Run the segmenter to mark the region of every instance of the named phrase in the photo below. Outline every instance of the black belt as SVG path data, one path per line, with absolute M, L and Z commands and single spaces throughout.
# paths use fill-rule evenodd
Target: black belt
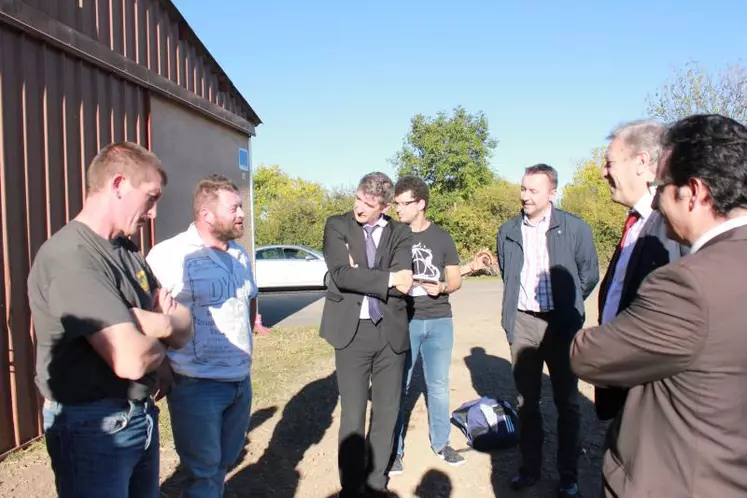
M 549 317 L 551 315 L 552 311 L 539 311 L 523 310 L 519 309 L 518 311 L 522 313 L 524 313 L 537 318 L 545 319 Z

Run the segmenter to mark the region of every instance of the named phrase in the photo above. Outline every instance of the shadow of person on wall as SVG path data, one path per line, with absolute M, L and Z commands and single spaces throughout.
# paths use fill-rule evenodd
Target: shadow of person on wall
M 332 414 L 337 403 L 338 395 L 335 373 L 314 381 L 301 389 L 286 405 L 265 452 L 256 463 L 240 471 L 228 480 L 226 487 L 225 497 L 269 497 L 286 498 L 294 497 L 301 477 L 297 468 L 303 458 L 306 451 L 313 445 L 319 443 L 332 423 Z

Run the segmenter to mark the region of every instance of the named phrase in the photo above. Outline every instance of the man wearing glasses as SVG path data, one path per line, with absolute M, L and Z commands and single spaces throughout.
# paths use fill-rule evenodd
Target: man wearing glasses
M 403 473 L 404 441 L 404 396 L 408 391 L 415 363 L 421 354 L 426 383 L 429 431 L 431 447 L 435 454 L 449 465 L 456 466 L 464 463 L 464 458 L 449 445 L 450 426 L 449 393 L 449 371 L 451 363 L 453 340 L 453 324 L 449 294 L 458 290 L 462 283 L 459 255 L 453 239 L 446 231 L 426 218 L 429 199 L 428 185 L 419 177 L 407 175 L 400 178 L 395 185 L 395 206 L 399 219 L 410 227 L 413 233 L 412 259 L 414 284 L 409 292 L 407 302 L 409 325 L 410 349 L 406 360 L 402 402 L 396 431 L 395 454 L 388 475 L 397 475 Z
M 622 125 L 613 131 L 608 138 L 610 142 L 606 154 L 602 177 L 608 181 L 613 201 L 629 209 L 621 238 L 600 287 L 599 298 L 599 324 L 606 324 L 630 305 L 643 281 L 650 272 L 679 258 L 686 250 L 667 237 L 664 219 L 651 207 L 654 200 L 653 192 L 658 161 L 662 152 L 661 137 L 664 128 L 655 121 L 637 121 Z M 623 389 L 596 387 L 595 392 L 595 408 L 600 420 L 612 419 L 619 413 L 625 402 L 627 391 Z M 611 435 L 617 431 L 617 426 L 614 422 L 610 427 Z
M 747 376 L 747 347 L 744 320 L 747 238 L 747 127 L 721 115 L 694 115 L 674 123 L 664 134 L 664 155 L 657 172 L 657 192 L 655 204 L 665 220 L 669 237 L 691 248 L 688 256 L 652 272 L 641 286 L 634 301 L 612 321 L 604 325 L 579 331 L 571 346 L 571 365 L 579 378 L 598 386 L 615 386 L 630 389 L 619 419 L 619 432 L 606 449 L 603 466 L 604 497 L 654 496 L 661 497 L 710 496 L 727 498 L 747 496 L 747 427 L 744 422 L 747 405 L 744 387 Z

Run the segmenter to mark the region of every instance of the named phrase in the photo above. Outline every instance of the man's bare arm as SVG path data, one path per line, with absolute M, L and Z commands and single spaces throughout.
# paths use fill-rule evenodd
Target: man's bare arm
M 133 323 L 127 322 L 110 326 L 92 334 L 87 335 L 86 338 L 93 348 L 109 365 L 117 376 L 124 379 L 137 380 L 158 368 L 166 354 L 166 347 L 158 339 L 146 336 L 137 329 Z

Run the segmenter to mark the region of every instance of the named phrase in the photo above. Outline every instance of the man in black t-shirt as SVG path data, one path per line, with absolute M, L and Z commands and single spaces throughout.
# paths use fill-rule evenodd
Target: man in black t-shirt
M 449 385 L 449 370 L 451 362 L 453 341 L 453 325 L 449 294 L 459 289 L 462 282 L 457 249 L 451 236 L 440 227 L 428 220 L 425 213 L 429 199 L 429 189 L 423 180 L 414 176 L 403 176 L 395 185 L 395 206 L 400 220 L 409 225 L 413 233 L 412 264 L 414 282 L 407 299 L 411 348 L 406 359 L 403 394 L 399 418 L 395 435 L 397 442 L 389 474 L 396 475 L 403 472 L 404 441 L 404 398 L 408 390 L 414 366 L 420 353 L 426 381 L 429 430 L 431 446 L 436 455 L 450 465 L 461 465 L 465 459 L 449 445 L 450 428 Z
M 58 496 L 62 498 L 127 497 L 157 498 L 159 494 L 159 445 L 157 411 L 153 403 L 153 395 L 158 387 L 157 371 L 169 347 L 180 347 L 192 337 L 191 311 L 172 299 L 168 292 L 160 287 L 136 246 L 129 238 L 137 233 L 143 224 L 156 216 L 156 205 L 166 180 L 160 159 L 134 142 L 108 145 L 94 158 L 86 173 L 87 196 L 82 212 L 42 245 L 36 256 L 28 278 L 28 293 L 36 335 L 37 353 L 37 386 L 45 399 L 43 414 L 46 442 L 55 476 Z

